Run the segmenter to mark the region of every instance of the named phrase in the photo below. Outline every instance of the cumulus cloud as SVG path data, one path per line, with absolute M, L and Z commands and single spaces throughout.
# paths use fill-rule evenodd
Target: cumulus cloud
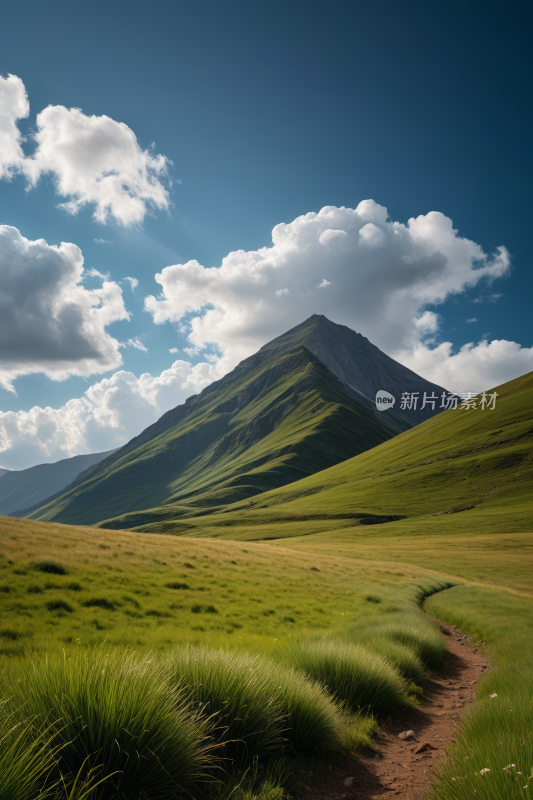
M 159 418 L 161 414 L 177 405 L 221 376 L 217 365 L 203 362 L 194 366 L 184 361 L 175 361 L 171 367 L 155 377 L 147 372 L 138 378 L 130 372 L 121 370 L 91 386 L 82 397 L 70 400 L 58 409 L 34 407 L 30 411 L 0 412 L 0 464 L 7 469 L 21 469 L 38 463 L 51 462 L 82 453 L 95 452 L 120 446 Z
M 17 376 L 40 372 L 55 380 L 62 380 L 71 375 L 87 375 L 105 372 L 122 364 L 118 341 L 105 330 L 112 322 L 130 318 L 123 302 L 121 287 L 95 270 L 91 273 L 102 280 L 101 286 L 90 290 L 83 286 L 84 269 L 82 251 L 74 244 L 48 245 L 44 239 L 33 241 L 26 239 L 15 227 L 0 225 L 0 385 L 11 390 L 13 381 Z
M 439 315 L 431 308 L 474 286 L 485 292 L 493 280 L 509 273 L 510 258 L 505 246 L 486 254 L 480 245 L 459 235 L 449 218 L 436 211 L 410 219 L 406 225 L 389 219 L 387 209 L 372 200 L 364 200 L 354 209 L 329 206 L 273 228 L 271 246 L 254 251 L 234 251 L 224 258 L 220 267 L 207 268 L 195 261 L 168 266 L 154 277 L 161 287 L 160 295 L 146 297 L 145 306 L 157 324 L 172 322 L 182 325 L 186 319 L 189 343 L 195 352 L 216 344 L 228 369 L 271 339 L 318 312 L 365 335 L 388 354 L 407 364 L 416 354 L 419 372 L 445 385 L 445 378 L 429 372 L 428 363 L 442 364 L 442 352 L 452 357 L 451 346 L 431 356 L 439 329 Z M 279 297 L 290 293 L 291 303 L 279 303 Z M 495 370 L 486 371 L 489 384 Z
M 29 116 L 29 104 L 24 84 L 18 76 L 10 75 L 6 78 L 0 75 L 0 179 L 9 179 L 22 167 L 24 160 L 24 154 L 21 146 L 22 138 L 17 125 L 18 121 Z
M 166 183 L 169 161 L 165 156 L 142 149 L 133 131 L 125 124 L 106 116 L 85 115 L 80 109 L 49 105 L 36 116 L 36 132 L 33 136 L 36 148 L 32 155 L 24 156 L 17 121 L 29 115 L 29 105 L 24 86 L 20 78 L 10 75 L 6 80 L 0 76 L 0 177 L 9 178 L 16 172 L 25 173 L 31 187 L 35 185 L 43 175 L 50 175 L 55 183 L 57 193 L 66 199 L 59 207 L 74 215 L 85 205 L 94 206 L 94 219 L 105 224 L 111 218 L 125 226 L 141 222 L 150 209 L 168 209 L 169 195 Z
M 533 370 L 533 347 L 525 348 L 512 341 L 500 340 L 487 341 L 482 340 L 476 344 L 470 342 L 461 347 L 458 352 L 454 354 L 451 343 L 445 342 L 432 349 L 419 344 L 410 352 L 403 354 L 402 362 L 409 368 L 435 382 L 459 394 L 466 391 L 479 392 L 489 389 L 513 379 L 520 375 Z
M 466 323 L 476 323 L 478 321 L 477 318 L 471 318 L 466 320 Z

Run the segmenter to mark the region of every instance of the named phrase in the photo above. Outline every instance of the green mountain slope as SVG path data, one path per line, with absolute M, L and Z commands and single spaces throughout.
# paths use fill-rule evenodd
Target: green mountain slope
M 290 485 L 224 508 L 223 513 L 213 513 L 200 519 L 182 518 L 174 523 L 145 525 L 142 530 L 173 532 L 183 534 L 258 539 L 298 536 L 344 528 L 354 532 L 382 534 L 405 533 L 425 535 L 431 532 L 453 533 L 458 532 L 478 533 L 532 531 L 533 524 L 533 373 L 529 373 L 497 388 L 498 398 L 495 410 L 450 410 L 360 455 Z
M 243 362 L 232 373 L 167 414 L 120 450 L 91 469 L 44 506 L 23 516 L 79 524 L 92 524 L 104 520 L 107 527 L 129 527 L 200 510 L 262 493 L 328 467 L 387 440 L 393 434 L 353 393 L 304 347 L 298 346 L 284 354 L 261 352 Z

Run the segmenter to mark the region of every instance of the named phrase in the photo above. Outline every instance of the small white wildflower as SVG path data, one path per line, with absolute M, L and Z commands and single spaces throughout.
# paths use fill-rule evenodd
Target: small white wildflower
M 497 697 L 497 693 L 494 693 L 489 696 L 492 698 L 492 699 Z
M 486 773 L 490 772 L 490 768 L 484 768 L 480 770 L 480 775 L 482 775 Z

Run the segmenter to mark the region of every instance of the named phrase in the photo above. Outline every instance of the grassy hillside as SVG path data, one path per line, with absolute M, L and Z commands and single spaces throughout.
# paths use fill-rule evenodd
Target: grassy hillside
M 172 506 L 172 516 L 206 506 L 221 504 L 248 497 L 291 482 L 350 457 L 388 439 L 392 434 L 367 407 L 358 402 L 335 376 L 302 346 L 283 355 L 252 357 L 224 379 L 165 415 L 122 449 L 93 468 L 49 503 L 27 515 L 33 518 L 80 524 L 91 524 L 114 516 L 140 511 L 142 522 L 152 521 L 158 517 L 142 510 L 163 504 Z M 118 527 L 130 527 L 122 519 Z
M 444 569 L 441 559 L 446 554 L 449 572 L 465 576 L 469 570 L 483 580 L 498 583 L 503 574 L 499 568 L 502 558 L 524 591 L 533 589 L 530 569 L 517 554 L 529 551 L 533 526 L 533 373 L 528 374 L 495 389 L 499 394 L 495 410 L 450 410 L 356 457 L 293 484 L 220 509 L 205 510 L 202 516 L 183 516 L 173 520 L 164 517 L 165 509 L 159 522 L 138 526 L 138 530 L 245 540 L 270 540 L 291 538 L 291 547 L 317 548 L 326 550 L 339 544 L 344 554 L 357 552 L 364 543 L 368 558 L 380 538 L 387 539 L 390 556 L 400 561 L 412 558 L 413 546 L 417 542 L 421 562 L 429 568 Z M 479 559 L 479 535 L 483 536 L 483 546 L 493 552 L 493 560 Z

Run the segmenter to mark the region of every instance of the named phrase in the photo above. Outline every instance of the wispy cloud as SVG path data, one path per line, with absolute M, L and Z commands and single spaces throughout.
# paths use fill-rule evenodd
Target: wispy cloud
M 139 284 L 139 280 L 133 277 L 126 277 L 122 280 L 129 282 L 132 291 L 133 293 L 135 289 Z
M 477 318 L 471 318 L 466 320 L 466 323 L 476 323 L 478 321 Z
M 141 340 L 139 336 L 134 338 L 131 338 L 126 341 L 121 343 L 119 347 L 126 348 L 132 347 L 136 349 L 144 352 L 148 352 L 146 347 Z
M 318 289 L 326 288 L 327 286 L 331 285 L 331 282 L 324 278 L 317 286 Z

